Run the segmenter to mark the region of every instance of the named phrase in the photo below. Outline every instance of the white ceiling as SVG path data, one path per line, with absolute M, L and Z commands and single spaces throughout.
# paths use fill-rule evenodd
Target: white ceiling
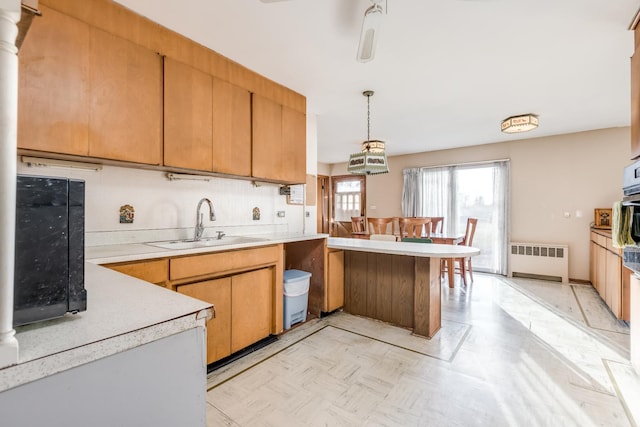
M 115 0 L 129 8 L 216 51 L 245 66 L 306 96 L 308 113 L 317 116 L 318 136 L 318 161 L 328 163 L 344 162 L 366 137 L 366 100 L 361 91 L 369 89 L 376 91 L 371 100 L 371 138 L 386 140 L 388 155 L 402 154 L 630 125 L 629 58 L 633 51 L 633 33 L 627 29 L 640 3 L 636 0 L 388 0 L 374 61 L 360 64 L 355 58 L 364 10 L 371 5 L 370 0 L 294 0 L 270 3 L 253 0 Z M 539 114 L 540 128 L 517 136 L 500 133 L 501 119 L 523 113 Z

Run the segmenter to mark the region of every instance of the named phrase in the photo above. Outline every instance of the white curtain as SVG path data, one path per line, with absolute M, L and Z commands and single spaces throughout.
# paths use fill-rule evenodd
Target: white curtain
M 402 205 L 403 216 L 445 216 L 445 234 L 462 234 L 465 230 L 467 217 L 477 217 L 479 221 L 474 239 L 473 246 L 480 248 L 482 254 L 474 258 L 474 270 L 503 274 L 507 274 L 507 263 L 509 191 L 509 160 L 439 167 L 412 168 L 403 170 L 404 183 Z
M 423 189 L 421 168 L 411 168 L 403 170 L 403 183 L 402 206 L 402 215 L 405 217 L 409 217 L 422 216 L 419 214 L 422 210 L 423 203 Z

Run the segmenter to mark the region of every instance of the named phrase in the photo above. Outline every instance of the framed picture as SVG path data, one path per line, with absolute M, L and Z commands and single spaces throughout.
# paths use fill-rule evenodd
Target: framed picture
M 595 209 L 595 215 L 594 226 L 595 228 L 610 229 L 612 221 L 612 209 Z

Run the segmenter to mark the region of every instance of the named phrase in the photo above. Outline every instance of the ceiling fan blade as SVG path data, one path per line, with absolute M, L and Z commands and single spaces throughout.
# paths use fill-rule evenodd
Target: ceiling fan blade
M 365 11 L 360 38 L 357 56 L 357 60 L 361 62 L 368 62 L 374 59 L 376 45 L 383 14 L 383 9 L 378 3 L 374 1 L 374 4 Z

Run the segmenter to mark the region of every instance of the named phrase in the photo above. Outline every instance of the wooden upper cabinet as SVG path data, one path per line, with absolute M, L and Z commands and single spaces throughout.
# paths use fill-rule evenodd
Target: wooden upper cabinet
M 41 6 L 43 16 L 35 18 L 18 55 L 19 64 L 18 141 L 18 148 L 77 155 L 88 155 L 89 93 L 89 37 L 90 29 L 88 25 L 78 20 Z
M 640 51 L 637 51 L 631 58 L 631 160 L 640 157 Z
M 289 182 L 296 183 L 306 183 L 306 114 L 283 106 L 282 119 L 283 148 L 285 163 L 284 179 Z
M 246 90 L 216 78 L 213 78 L 213 138 L 212 142 L 213 154 L 212 171 L 221 173 L 237 175 L 246 177 L 251 176 L 251 163 L 252 159 L 251 148 L 251 94 Z
M 292 109 L 253 93 L 253 177 L 291 183 L 305 183 L 306 179 L 306 114 Z
M 243 176 L 251 176 L 251 99 L 248 91 L 218 79 L 193 67 L 165 57 L 164 84 L 164 120 L 164 165 L 169 166 Z
M 207 171 L 212 171 L 212 91 L 213 79 L 210 75 L 184 64 L 166 57 L 164 63 L 164 165 Z
M 92 27 L 90 31 L 90 72 L 91 100 L 89 130 L 89 156 L 94 157 L 157 165 L 162 164 L 163 93 L 162 58 L 156 53 L 129 41 Z
M 287 162 L 283 159 L 282 130 L 282 106 L 271 100 L 253 93 L 252 98 L 252 130 L 253 134 L 252 153 L 252 176 L 256 178 L 279 180 L 284 180 L 284 166 Z

